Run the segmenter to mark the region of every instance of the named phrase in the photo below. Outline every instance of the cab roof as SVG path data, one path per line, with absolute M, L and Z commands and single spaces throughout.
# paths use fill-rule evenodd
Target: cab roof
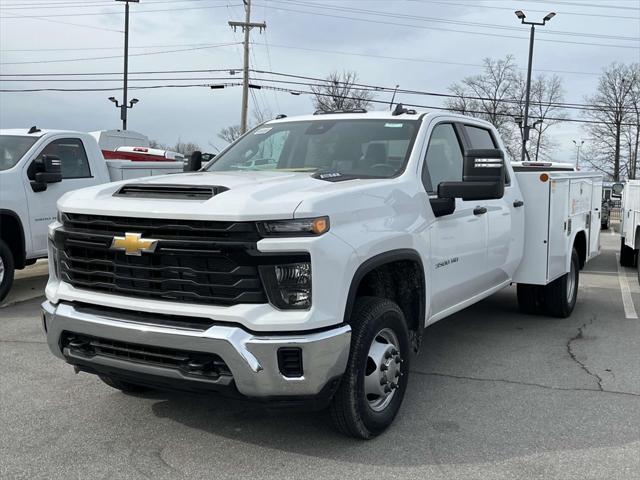
M 60 134 L 58 133 L 68 134 L 81 135 L 86 133 L 82 132 L 67 130 L 41 129 L 39 129 L 33 133 L 29 133 L 30 128 L 20 128 L 18 129 L 0 129 L 0 135 L 4 135 L 23 136 L 29 137 L 38 138 L 47 134 Z

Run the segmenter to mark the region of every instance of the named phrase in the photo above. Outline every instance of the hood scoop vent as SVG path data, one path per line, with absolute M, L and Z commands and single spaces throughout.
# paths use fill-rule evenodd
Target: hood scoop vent
M 131 183 L 123 186 L 113 194 L 114 196 L 121 197 L 143 198 L 166 199 L 205 200 L 209 199 L 216 195 L 228 190 L 228 188 L 223 186 L 205 186 L 158 184 L 141 184 Z

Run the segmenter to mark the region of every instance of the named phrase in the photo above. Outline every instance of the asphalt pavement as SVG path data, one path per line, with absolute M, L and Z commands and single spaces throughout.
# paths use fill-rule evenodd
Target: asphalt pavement
M 635 271 L 619 268 L 615 260 L 620 238 L 613 232 L 602 232 L 603 251 L 581 274 L 578 305 L 568 320 L 522 315 L 517 310 L 515 288 L 510 288 L 427 329 L 421 353 L 412 360 L 411 378 L 404 405 L 394 425 L 380 437 L 364 443 L 337 435 L 324 413 L 271 412 L 250 404 L 222 398 L 171 393 L 130 396 L 109 388 L 94 376 L 74 373 L 71 367 L 49 354 L 40 326 L 39 305 L 43 298 L 13 302 L 0 309 L 0 478 L 51 479 L 263 479 L 358 479 L 362 478 L 437 479 L 640 479 L 640 321 L 633 310 L 640 309 L 640 288 Z M 625 290 L 633 303 L 622 304 Z M 44 281 L 17 279 L 18 289 L 24 281 Z

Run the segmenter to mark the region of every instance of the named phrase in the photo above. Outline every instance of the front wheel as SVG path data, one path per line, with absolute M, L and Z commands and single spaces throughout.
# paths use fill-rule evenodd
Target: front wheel
M 350 321 L 352 328 L 351 348 L 347 368 L 330 407 L 332 419 L 338 430 L 347 435 L 362 439 L 370 439 L 384 431 L 393 421 L 402 403 L 408 381 L 410 348 L 408 328 L 403 314 L 398 305 L 388 300 L 374 297 L 361 297 L 356 302 Z
M 15 271 L 13 255 L 7 244 L 0 238 L 0 303 L 7 296 L 13 283 Z
M 565 318 L 570 316 L 576 304 L 579 281 L 579 270 L 580 268 L 578 252 L 573 248 L 571 258 L 570 271 L 561 277 L 552 282 L 545 287 L 544 295 L 545 307 L 546 313 L 554 317 Z

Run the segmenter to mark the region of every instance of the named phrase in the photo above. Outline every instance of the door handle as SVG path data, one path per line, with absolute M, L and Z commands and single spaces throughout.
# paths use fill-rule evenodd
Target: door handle
M 481 215 L 487 213 L 487 208 L 485 207 L 477 207 L 473 210 L 473 214 L 476 215 Z
M 521 200 L 517 200 L 513 202 L 513 203 L 514 208 L 522 207 L 524 204 L 525 203 Z

